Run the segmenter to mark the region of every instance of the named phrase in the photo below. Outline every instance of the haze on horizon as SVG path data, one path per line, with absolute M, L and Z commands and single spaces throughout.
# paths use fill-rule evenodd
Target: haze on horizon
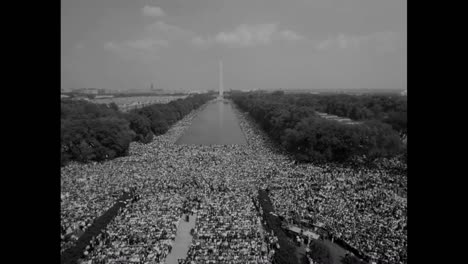
M 218 89 L 218 61 L 223 60 L 225 90 L 234 89 L 407 89 L 407 9 L 405 0 L 175 0 L 151 1 L 147 0 L 61 0 L 61 87 L 66 90 L 85 87 L 100 88 L 112 90 L 147 89 L 151 83 L 167 91 Z

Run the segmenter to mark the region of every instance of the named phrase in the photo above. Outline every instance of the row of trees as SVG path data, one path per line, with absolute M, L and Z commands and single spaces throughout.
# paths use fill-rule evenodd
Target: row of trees
M 135 141 L 147 143 L 153 139 L 153 135 L 159 135 L 165 133 L 169 128 L 173 124 L 184 117 L 188 113 L 204 104 L 213 97 L 212 95 L 202 94 L 190 96 L 184 99 L 180 99 L 164 104 L 156 104 L 145 107 L 126 113 L 121 112 L 115 104 L 96 104 L 84 101 L 66 100 L 62 100 L 61 105 L 61 164 L 64 165 L 69 161 L 74 160 L 81 162 L 96 161 L 101 161 L 117 157 L 127 155 L 130 142 Z
M 369 158 L 390 157 L 399 154 L 402 149 L 402 144 L 398 134 L 391 126 L 378 120 L 366 120 L 358 125 L 351 125 L 321 118 L 314 112 L 319 107 L 299 98 L 304 103 L 298 104 L 298 96 L 291 96 L 280 93 L 267 94 L 263 93 L 234 93 L 231 98 L 239 107 L 250 114 L 270 136 L 274 140 L 294 155 L 301 161 L 332 161 L 343 162 L 358 157 L 365 156 Z
M 395 130 L 402 135 L 407 133 L 407 98 L 403 96 L 393 95 L 359 95 L 361 96 L 343 94 L 331 95 L 302 94 L 298 95 L 286 95 L 284 99 L 299 106 L 311 106 L 317 111 L 328 113 L 343 117 L 347 117 L 354 120 L 377 120 L 389 124 Z

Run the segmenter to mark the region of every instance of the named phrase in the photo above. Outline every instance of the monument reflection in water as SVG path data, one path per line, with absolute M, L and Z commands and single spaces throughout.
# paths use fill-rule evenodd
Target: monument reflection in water
M 238 118 L 235 114 L 231 103 L 227 103 L 223 100 L 216 100 L 207 105 L 194 119 L 191 126 L 187 129 L 183 135 L 177 140 L 176 144 L 215 145 L 228 145 L 233 144 L 246 145 L 247 143 L 243 132 L 240 127 Z

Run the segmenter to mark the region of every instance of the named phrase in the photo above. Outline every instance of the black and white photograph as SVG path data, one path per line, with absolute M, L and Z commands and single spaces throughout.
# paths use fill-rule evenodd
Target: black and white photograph
M 60 0 L 60 259 L 62 264 L 398 264 L 407 264 L 407 0 Z

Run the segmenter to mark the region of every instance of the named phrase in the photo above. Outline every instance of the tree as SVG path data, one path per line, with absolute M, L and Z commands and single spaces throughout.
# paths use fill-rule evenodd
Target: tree
M 82 140 L 76 149 L 77 156 L 77 160 L 83 162 L 87 162 L 87 161 L 95 159 L 96 156 L 95 155 L 92 148 L 87 141 L 83 140 Z
M 151 123 L 149 119 L 145 116 L 136 114 L 137 113 L 129 113 L 125 115 L 126 120 L 129 122 L 130 129 L 134 131 L 135 132 L 135 136 L 132 141 L 137 141 L 143 143 L 147 143 L 151 141 L 153 137 L 153 134 L 151 130 Z
M 232 97 L 234 102 L 242 109 L 248 112 L 260 125 L 271 138 L 291 153 L 295 155 L 298 160 L 307 161 L 333 161 L 342 162 L 364 155 L 372 158 L 393 156 L 399 153 L 401 146 L 398 135 L 392 127 L 384 123 L 382 119 L 368 120 L 361 124 L 351 125 L 324 119 L 316 115 L 314 109 L 323 108 L 332 113 L 344 116 L 351 115 L 355 118 L 363 118 L 375 115 L 364 105 L 369 104 L 378 116 L 384 111 L 393 108 L 393 99 L 383 99 L 379 97 L 364 98 L 347 95 L 320 96 L 310 95 L 286 95 L 251 93 L 246 94 L 234 93 Z
M 401 136 L 402 136 L 407 133 L 407 112 L 399 112 L 393 111 L 388 114 L 388 118 L 385 119 L 384 122 L 391 125 L 393 129 L 399 132 Z
M 163 134 L 168 130 L 169 126 L 187 114 L 192 110 L 200 106 L 212 98 L 212 95 L 202 94 L 188 97 L 169 104 L 156 104 L 132 111 L 126 115 L 119 111 L 117 105 L 113 104 L 108 105 L 102 104 L 96 104 L 84 101 L 62 100 L 61 105 L 61 164 L 64 165 L 70 160 L 74 160 L 82 162 L 106 160 L 121 156 L 127 155 L 130 142 L 135 140 L 143 143 L 147 143 L 151 141 L 153 137 L 153 132 L 157 134 Z
M 105 118 L 82 119 L 74 120 L 62 120 L 63 124 L 61 133 L 62 141 L 62 160 L 67 161 L 68 159 L 75 160 L 82 162 L 87 162 L 93 160 L 99 161 L 125 155 L 128 150 L 129 144 L 133 136 L 133 133 L 128 126 L 128 122 L 123 119 L 103 117 Z
M 274 91 L 272 94 L 272 95 L 277 96 L 283 96 L 284 95 L 284 91 L 280 90 L 278 91 Z
M 110 109 L 111 109 L 117 112 L 119 111 L 119 109 L 115 102 L 111 102 L 109 105 Z

